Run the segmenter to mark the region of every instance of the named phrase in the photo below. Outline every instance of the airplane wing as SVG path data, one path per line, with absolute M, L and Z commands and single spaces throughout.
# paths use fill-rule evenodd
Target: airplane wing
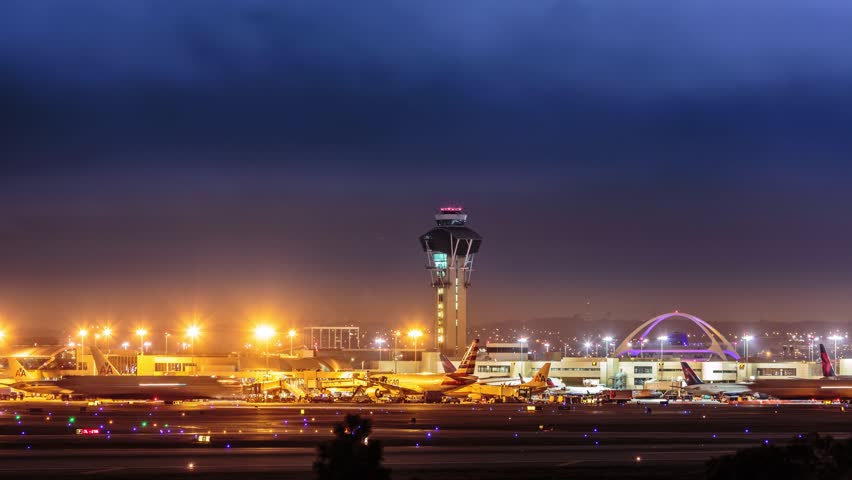
M 74 393 L 72 391 L 61 387 L 55 382 L 51 381 L 25 381 L 11 384 L 8 386 L 14 389 L 33 393 L 55 395 Z
M 490 378 L 479 379 L 477 383 L 485 385 L 493 385 L 497 386 L 502 385 L 518 385 L 518 380 L 514 378 L 506 377 L 488 377 Z

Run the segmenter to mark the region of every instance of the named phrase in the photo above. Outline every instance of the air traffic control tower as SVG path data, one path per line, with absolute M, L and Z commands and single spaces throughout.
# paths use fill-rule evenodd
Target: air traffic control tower
M 437 226 L 420 237 L 420 241 L 427 258 L 427 269 L 430 275 L 431 286 L 435 289 L 436 299 L 436 308 L 434 328 L 435 349 L 449 356 L 460 356 L 467 347 L 466 329 L 467 325 L 467 290 L 470 285 L 474 257 L 480 246 L 482 237 L 466 226 L 467 216 L 460 207 L 443 207 L 435 216 Z

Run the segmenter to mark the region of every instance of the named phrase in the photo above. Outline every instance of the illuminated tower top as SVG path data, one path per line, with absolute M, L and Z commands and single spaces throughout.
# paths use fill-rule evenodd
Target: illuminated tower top
M 439 212 L 435 216 L 436 222 L 438 226 L 461 226 L 465 225 L 467 218 L 467 214 L 463 212 L 462 207 L 458 206 L 449 206 L 447 207 L 442 207 Z

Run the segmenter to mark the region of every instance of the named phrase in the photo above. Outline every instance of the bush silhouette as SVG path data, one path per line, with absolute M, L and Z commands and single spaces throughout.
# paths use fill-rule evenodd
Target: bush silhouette
M 760 480 L 796 479 L 811 480 L 827 480 L 852 479 L 852 439 L 836 440 L 829 436 L 822 437 L 815 432 L 804 436 L 797 436 L 790 445 L 781 447 L 775 446 L 764 446 L 739 450 L 734 454 L 712 459 L 707 462 L 705 478 L 709 480 L 730 480 L 737 479 Z
M 341 480 L 345 479 L 384 480 L 390 479 L 390 470 L 381 465 L 383 448 L 380 441 L 369 439 L 372 427 L 370 419 L 363 419 L 358 415 L 349 414 L 345 417 L 344 421 L 335 425 L 334 429 L 335 439 L 319 444 L 317 458 L 313 465 L 313 469 L 319 480 Z

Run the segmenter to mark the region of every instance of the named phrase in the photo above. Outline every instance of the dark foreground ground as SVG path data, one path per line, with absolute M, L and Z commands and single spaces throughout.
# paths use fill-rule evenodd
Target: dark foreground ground
M 689 404 L 651 407 L 653 412 L 646 414 L 644 406 L 579 406 L 566 411 L 547 405 L 539 411 L 527 411 L 524 405 L 352 405 L 261 406 L 227 403 L 197 403 L 169 406 L 153 403 L 105 403 L 99 406 L 43 401 L 0 403 L 0 469 L 6 478 L 94 478 L 311 478 L 317 443 L 332 438 L 331 427 L 349 413 L 357 413 L 374 421 L 372 440 L 381 440 L 385 446 L 385 465 L 392 469 L 392 479 L 432 479 L 609 478 L 700 478 L 707 459 L 752 446 L 787 443 L 794 436 L 814 431 L 846 439 L 852 430 L 852 411 L 844 411 L 840 406 L 771 404 L 746 406 Z M 78 434 L 77 429 L 98 429 L 97 435 Z M 199 435 L 211 437 L 209 443 L 197 441 Z

